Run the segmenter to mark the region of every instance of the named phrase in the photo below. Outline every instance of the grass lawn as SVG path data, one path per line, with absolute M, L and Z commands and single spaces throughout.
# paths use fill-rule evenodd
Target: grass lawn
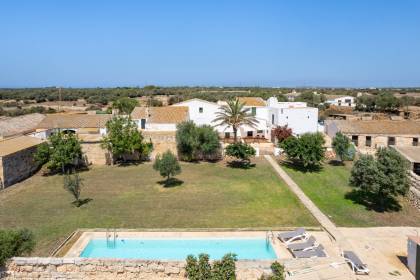
M 214 163 L 182 164 L 183 172 L 178 177 L 184 184 L 166 189 L 157 182 L 163 180 L 152 168 L 152 164 L 143 164 L 136 166 L 118 167 L 102 166 L 81 173 L 85 185 L 80 198 L 92 198 L 89 203 L 77 208 L 72 205 L 72 196 L 63 189 L 63 177 L 58 175 L 45 177 L 38 174 L 18 185 L 0 192 L 0 228 L 19 227 L 27 227 L 35 232 L 37 239 L 37 246 L 34 255 L 47 255 L 60 241 L 77 228 L 235 228 L 256 227 L 313 226 L 318 224 L 305 208 L 276 175 L 266 160 L 256 161 L 256 167 L 246 170 L 226 167 L 224 163 Z
M 372 226 L 420 226 L 420 212 L 413 207 L 404 199 L 399 200 L 402 208 L 399 212 L 389 212 L 381 213 L 369 210 L 364 206 L 353 201 L 345 198 L 346 194 L 353 190 L 348 184 L 350 174 L 351 166 L 334 166 L 329 164 L 325 164 L 321 172 L 302 172 L 287 166 L 284 163 L 282 166 L 285 170 L 315 204 L 339 226 L 359 226 L 363 227 Z

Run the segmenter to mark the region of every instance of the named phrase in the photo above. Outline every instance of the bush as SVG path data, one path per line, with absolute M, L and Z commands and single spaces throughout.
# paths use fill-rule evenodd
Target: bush
M 197 126 L 191 121 L 179 123 L 177 127 L 176 138 L 177 148 L 178 154 L 181 160 L 188 161 L 193 161 L 207 159 L 214 159 L 218 157 L 220 153 L 220 145 L 218 135 L 216 131 L 212 127 L 208 125 L 201 126 Z
M 349 138 L 340 132 L 338 132 L 333 139 L 332 144 L 332 146 L 335 152 L 341 161 L 343 161 L 348 158 L 349 152 L 350 146 L 351 148 L 351 143 Z
M 213 262 L 213 267 L 209 262 L 209 254 L 200 254 L 198 259 L 192 255 L 189 255 L 186 260 L 187 263 L 186 268 L 187 278 L 191 280 L 204 280 L 208 279 L 215 280 L 232 280 L 236 279 L 235 270 L 235 261 L 237 260 L 236 255 L 232 254 L 226 254 L 221 260 Z
M 393 204 L 395 204 L 396 196 L 406 194 L 409 188 L 408 168 L 408 164 L 404 158 L 399 153 L 392 149 L 388 148 L 380 148 L 376 154 L 376 159 L 370 155 L 362 155 L 359 160 L 356 161 L 351 171 L 350 181 L 350 185 L 359 189 L 360 189 L 366 200 L 377 205 L 379 210 L 382 211 L 392 208 Z
M 25 255 L 31 253 L 35 245 L 34 237 L 31 231 L 26 229 L 16 230 L 10 230 L 0 229 L 0 266 L 4 265 L 7 260 L 13 257 Z
M 74 168 L 78 166 L 82 158 L 82 151 L 80 142 L 76 135 L 72 133 L 67 133 L 60 132 L 53 134 L 48 138 L 48 142 L 43 144 L 39 145 L 35 154 L 34 159 L 40 164 L 46 164 L 48 169 L 53 172 L 57 171 L 61 171 L 63 174 L 70 167 Z
M 279 143 L 283 142 L 286 139 L 293 135 L 292 129 L 286 125 L 284 126 L 279 126 L 277 127 L 272 130 L 272 134 L 278 142 Z
M 255 149 L 251 146 L 244 143 L 234 143 L 228 145 L 225 150 L 226 154 L 227 155 L 235 158 L 243 162 L 244 163 L 248 163 L 249 165 L 250 159 L 250 158 L 256 154 L 256 153 Z
M 283 280 L 285 279 L 284 266 L 277 262 L 273 262 L 275 263 L 272 263 L 271 267 L 270 267 L 272 271 L 272 275 L 263 275 L 258 279 L 261 280 Z
M 323 146 L 325 141 L 321 133 L 306 133 L 298 137 L 290 137 L 285 140 L 279 145 L 284 151 L 289 159 L 301 165 L 306 169 L 312 169 L 320 167 L 321 164 L 324 157 L 325 150 Z

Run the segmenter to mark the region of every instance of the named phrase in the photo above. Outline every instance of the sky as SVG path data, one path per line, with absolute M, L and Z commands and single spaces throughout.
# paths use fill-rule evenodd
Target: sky
M 272 86 L 390 87 L 420 86 L 420 0 L 238 0 L 210 0 L 206 1 L 168 0 L 128 1 L 84 0 L 1 0 L 0 5 L 0 87 L 42 87 L 51 86 L 74 87 L 102 87 L 154 85 L 167 86 Z

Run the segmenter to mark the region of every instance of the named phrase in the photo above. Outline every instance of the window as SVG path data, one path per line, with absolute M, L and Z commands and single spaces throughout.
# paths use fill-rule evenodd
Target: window
M 392 145 L 396 145 L 396 141 L 395 137 L 388 137 L 388 146 Z
M 358 146 L 358 135 L 352 135 L 352 141 L 355 146 Z
M 141 119 L 141 129 L 145 129 L 146 119 Z
M 253 117 L 254 116 L 256 115 L 256 107 L 252 107 L 251 109 Z
M 203 113 L 203 107 L 199 107 L 199 113 Z
M 418 146 L 419 140 L 419 138 L 413 138 L 412 146 L 413 145 L 414 146 Z
M 404 112 L 404 119 L 409 119 L 410 115 L 410 113 L 408 112 Z
M 420 175 L 420 163 L 414 163 L 413 166 L 413 172 L 417 174 L 418 175 Z
M 274 114 L 272 114 L 272 124 L 274 124 Z
M 365 146 L 370 147 L 372 146 L 372 140 L 371 136 L 366 136 L 366 139 Z
M 248 137 L 252 137 L 253 135 L 253 131 L 247 131 L 247 135 Z
M 259 134 L 262 134 L 263 132 L 263 130 L 257 130 L 258 135 Z
M 225 138 L 230 138 L 230 132 L 225 132 Z

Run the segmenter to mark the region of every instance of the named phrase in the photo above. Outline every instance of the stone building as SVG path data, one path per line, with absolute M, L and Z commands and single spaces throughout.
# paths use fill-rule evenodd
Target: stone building
M 341 132 L 351 139 L 358 151 L 362 153 L 373 153 L 377 148 L 390 146 L 405 147 L 418 146 L 420 137 L 420 122 L 408 120 L 326 120 L 325 131 L 327 135 L 333 138 L 337 132 Z
M 34 132 L 37 126 L 45 117 L 45 115 L 37 113 L 15 117 L 7 118 L 0 120 L 0 138 L 2 139 L 12 137 L 16 137 L 16 136 L 28 134 Z
M 28 136 L 18 136 L 20 137 L 5 139 L 7 140 L 0 141 L 0 189 L 8 187 L 31 176 L 35 172 L 36 172 L 39 166 L 34 160 L 34 153 L 36 152 L 37 146 L 43 142 L 42 140 Z

